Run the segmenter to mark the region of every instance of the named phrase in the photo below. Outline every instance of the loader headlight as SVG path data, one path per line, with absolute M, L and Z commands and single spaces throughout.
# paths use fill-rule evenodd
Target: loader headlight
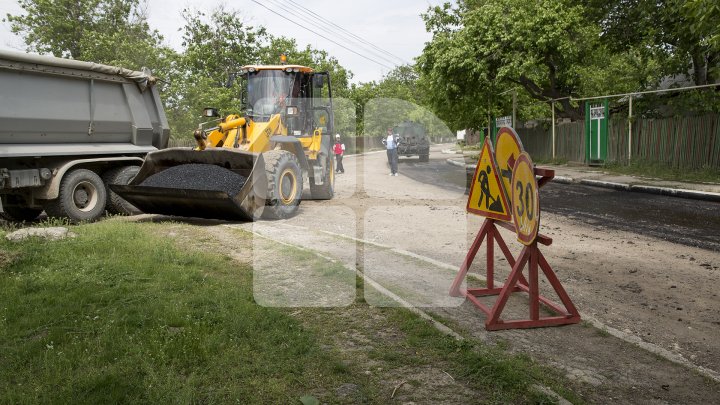
M 285 69 L 285 72 L 290 73 L 294 70 L 293 69 L 289 67 Z
M 220 117 L 220 113 L 219 113 L 218 109 L 214 108 L 205 108 L 203 111 L 203 116 L 206 117 L 210 118 L 215 117 Z
M 296 73 L 299 72 L 299 68 L 293 68 L 292 71 Z

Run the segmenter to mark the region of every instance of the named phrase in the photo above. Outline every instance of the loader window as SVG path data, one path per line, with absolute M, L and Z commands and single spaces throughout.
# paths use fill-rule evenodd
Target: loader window
M 315 129 L 321 129 L 323 134 L 329 134 L 329 127 L 330 121 L 328 111 L 325 109 L 314 109 L 314 117 Z
M 313 103 L 315 107 L 324 106 L 330 106 L 330 98 L 331 98 L 329 81 L 327 73 L 315 73 L 312 78 L 313 88 L 313 97 L 314 101 Z
M 296 83 L 297 74 L 284 72 L 279 70 L 261 70 L 261 71 L 250 73 L 248 78 L 247 89 L 248 113 L 255 121 L 264 122 L 268 121 L 272 115 L 281 113 L 286 106 L 289 99 L 294 96 L 299 92 L 299 83 Z

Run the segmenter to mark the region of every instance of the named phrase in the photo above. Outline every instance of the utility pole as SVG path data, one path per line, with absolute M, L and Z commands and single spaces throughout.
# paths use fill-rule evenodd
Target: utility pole
M 628 162 L 629 164 L 631 160 L 632 150 L 632 120 L 633 118 L 632 105 L 633 98 L 631 94 L 629 97 L 629 104 L 628 127 Z
M 553 116 L 553 160 L 555 160 L 555 101 L 554 99 L 550 105 L 550 109 L 552 110 Z
M 513 103 L 512 110 L 513 108 L 512 115 L 512 124 L 513 128 L 517 128 L 516 114 L 517 106 L 517 89 L 513 89 Z

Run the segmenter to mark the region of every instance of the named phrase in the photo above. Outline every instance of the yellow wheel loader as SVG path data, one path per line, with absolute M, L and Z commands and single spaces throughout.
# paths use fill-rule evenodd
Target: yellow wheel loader
M 193 148 L 170 148 L 148 154 L 137 176 L 127 185 L 111 185 L 113 191 L 145 213 L 225 219 L 255 220 L 259 218 L 287 218 L 296 214 L 307 182 L 312 199 L 332 199 L 334 192 L 334 167 L 331 150 L 334 119 L 330 78 L 328 72 L 316 72 L 307 66 L 284 65 L 245 66 L 239 74 L 243 89 L 242 100 L 246 110 L 244 115 L 231 114 L 221 117 L 215 108 L 207 108 L 203 114 L 210 121 L 200 125 L 194 134 L 197 146 Z

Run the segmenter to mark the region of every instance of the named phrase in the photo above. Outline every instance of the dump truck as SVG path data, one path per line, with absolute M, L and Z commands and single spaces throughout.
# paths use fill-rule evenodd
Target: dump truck
M 222 113 L 215 108 L 205 108 L 203 115 L 208 121 L 200 124 L 193 134 L 197 146 L 190 148 L 172 148 L 149 153 L 136 177 L 127 185 L 112 185 L 111 189 L 144 212 L 177 216 L 252 221 L 262 218 L 282 219 L 295 215 L 303 198 L 305 183 L 309 185 L 309 197 L 315 199 L 331 199 L 334 194 L 334 164 L 331 151 L 334 121 L 330 77 L 328 72 L 317 72 L 309 67 L 284 63 L 277 65 L 249 65 L 236 72 L 242 91 L 238 94 L 242 113 Z
M 429 162 L 429 155 L 430 143 L 426 134 L 426 131 L 423 125 L 419 123 L 410 121 L 405 121 L 393 127 L 393 132 L 398 134 L 400 138 L 400 142 L 398 146 L 398 155 L 407 157 L 418 156 L 420 162 Z
M 45 210 L 49 216 L 68 218 L 73 221 L 93 221 L 106 213 L 133 213 L 135 208 L 109 189 L 109 184 L 126 184 L 136 175 L 146 153 L 167 147 L 169 136 L 169 128 L 154 78 L 149 70 L 137 71 L 93 63 L 8 51 L 0 51 L 0 216 L 7 220 L 28 221 L 35 219 Z

